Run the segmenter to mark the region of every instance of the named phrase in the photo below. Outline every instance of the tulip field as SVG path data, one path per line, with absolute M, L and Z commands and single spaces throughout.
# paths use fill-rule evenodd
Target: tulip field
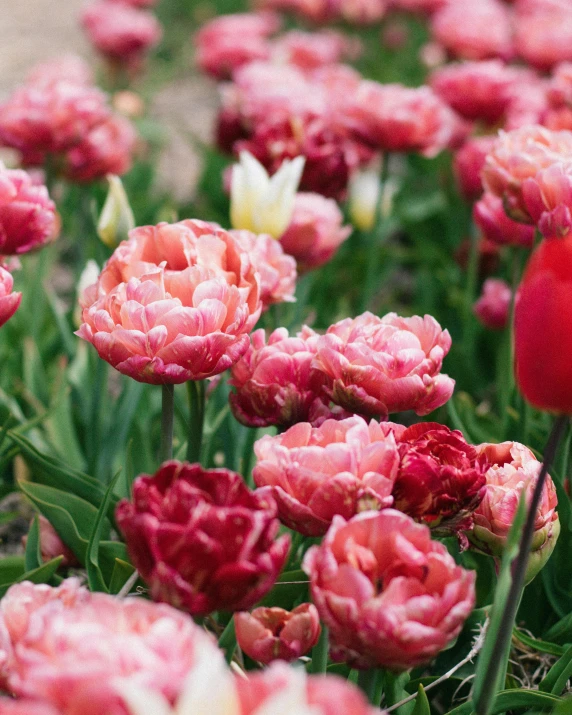
M 0 715 L 482 715 L 525 713 L 572 714 L 572 141 L 572 1 L 553 0 L 85 0 L 74 27 L 91 49 L 83 57 L 69 53 L 63 41 L 0 100 Z M 184 156 L 163 154 L 173 137 L 153 109 L 156 96 L 190 79 L 204 88 L 185 109 L 197 131 L 179 127 L 201 168 L 195 187 Z M 188 191 L 173 191 L 173 177 L 184 177 Z

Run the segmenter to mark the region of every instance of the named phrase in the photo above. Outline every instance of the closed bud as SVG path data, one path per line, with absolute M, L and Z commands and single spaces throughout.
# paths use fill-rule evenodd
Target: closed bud
M 129 231 L 135 227 L 134 216 L 121 180 L 118 176 L 110 175 L 108 179 L 109 183 L 109 191 L 98 221 L 97 228 L 98 235 L 105 245 L 113 249 L 122 241 L 127 239 Z
M 379 172 L 374 169 L 358 172 L 350 179 L 349 189 L 349 214 L 352 222 L 360 231 L 371 231 L 375 224 L 376 216 L 380 195 L 380 189 Z

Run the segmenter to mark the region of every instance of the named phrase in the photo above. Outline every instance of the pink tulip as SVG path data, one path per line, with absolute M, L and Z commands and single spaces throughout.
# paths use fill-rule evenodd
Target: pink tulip
M 135 8 L 147 8 L 156 5 L 158 0 L 106 0 L 106 2 L 113 2 L 128 5 Z
M 13 292 L 13 277 L 6 269 L 0 266 L 0 327 L 6 323 L 14 314 L 20 305 L 22 294 L 18 292 Z
M 483 285 L 482 294 L 473 306 L 473 311 L 481 323 L 486 327 L 493 330 L 502 330 L 508 325 L 510 308 L 512 297 L 512 291 L 510 287 L 504 280 L 492 278 L 488 278 Z
M 454 380 L 440 373 L 443 359 L 450 349 L 451 339 L 447 330 L 443 330 L 432 316 L 403 318 L 391 313 L 381 318 L 367 312 L 354 319 L 347 318 L 331 326 L 319 340 L 314 367 L 328 377 L 324 391 L 334 402 L 350 412 L 385 418 L 390 413 L 413 409 L 418 415 L 425 415 L 444 404 L 453 392 Z
M 240 423 L 253 427 L 277 425 L 284 428 L 300 422 L 320 422 L 332 415 L 327 398 L 322 393 L 323 377 L 310 369 L 315 355 L 318 336 L 309 328 L 305 327 L 295 336 L 290 337 L 284 327 L 271 332 L 267 343 L 264 330 L 257 330 L 251 336 L 251 344 L 243 357 L 232 367 L 230 384 L 237 390 L 230 394 L 230 403 L 233 414 Z
M 248 334 L 260 315 L 259 278 L 248 255 L 230 233 L 208 222 L 187 220 L 174 224 L 162 224 L 133 229 L 129 239 L 120 244 L 104 268 L 97 283 L 87 289 L 80 300 L 83 310 L 83 322 L 77 334 L 93 344 L 101 356 L 121 372 L 139 381 L 155 384 L 177 384 L 192 379 L 211 377 L 227 369 L 243 355 L 249 344 Z
M 80 182 L 88 182 L 104 178 L 109 174 L 120 176 L 126 173 L 131 167 L 137 136 L 134 126 L 129 120 L 119 115 L 115 115 L 98 125 L 87 134 L 82 141 L 67 153 L 65 173 L 70 180 Z
M 42 560 L 47 561 L 62 556 L 61 566 L 66 567 L 79 567 L 80 564 L 74 553 L 65 545 L 52 525 L 44 516 L 38 515 L 39 527 L 40 548 Z M 22 538 L 22 542 L 25 548 L 28 538 L 28 534 Z M 32 520 L 31 524 L 35 523 Z
M 567 106 L 572 108 L 572 62 L 563 62 L 554 68 L 547 91 L 547 97 L 551 107 L 556 108 Z
M 289 611 L 276 607 L 260 607 L 251 612 L 240 612 L 235 614 L 234 619 L 237 641 L 243 652 L 253 659 L 266 665 L 275 660 L 293 661 L 308 653 L 318 641 L 321 631 L 319 618 L 315 605 L 308 603 L 304 603 Z
M 31 699 L 20 699 L 16 700 L 7 698 L 0 698 L 0 715 L 61 715 L 60 711 L 55 709 L 50 705 Z
M 392 0 L 392 6 L 404 11 L 428 14 L 432 14 L 446 4 L 447 0 Z
M 25 171 L 17 170 L 7 170 L 0 161 L 0 255 L 18 255 L 42 246 L 55 238 L 59 230 L 59 223 L 54 202 L 50 198 L 45 186 L 35 184 Z
M 316 193 L 298 193 L 295 198 L 294 209 L 291 221 L 286 231 L 280 238 L 280 242 L 285 252 L 291 255 L 296 259 L 299 270 L 303 272 L 320 266 L 329 261 L 343 241 L 347 239 L 351 232 L 351 226 L 343 226 L 343 214 L 334 200 L 326 198 Z
M 523 182 L 522 189 L 523 200 L 529 215 L 543 235 L 548 237 L 561 236 L 568 234 L 572 227 L 572 156 L 565 162 L 559 162 L 539 171 L 535 176 L 527 179 Z
M 475 574 L 458 566 L 443 544 L 431 540 L 429 528 L 390 508 L 377 513 L 368 512 L 355 516 L 349 522 L 336 515 L 322 544 L 310 548 L 303 561 L 303 568 L 310 578 L 311 595 L 322 620 L 329 630 L 332 658 L 337 661 L 344 661 L 354 668 L 382 667 L 397 672 L 424 664 L 431 660 L 457 636 L 475 604 Z
M 136 64 L 140 61 L 142 56 L 160 41 L 162 34 L 161 26 L 153 14 L 124 3 L 97 0 L 86 6 L 81 15 L 81 23 L 94 47 L 106 57 L 112 60 L 130 65 Z
M 383 19 L 388 9 L 388 0 L 332 0 L 332 11 L 335 16 L 340 18 L 346 22 L 361 25 L 367 25 L 379 22 Z
M 523 491 L 525 491 L 527 501 L 530 502 L 541 464 L 527 447 L 517 442 L 505 442 L 498 444 L 482 444 L 477 449 L 491 465 L 486 473 L 486 486 L 484 498 L 474 514 L 474 525 L 467 535 L 470 541 L 477 549 L 498 557 L 502 555 L 511 526 Z M 533 538 L 526 582 L 531 581 L 544 565 L 552 553 L 560 531 L 560 524 L 556 510 L 557 502 L 556 490 L 549 475 L 544 486 L 541 500 L 536 513 Z
M 286 12 L 294 13 L 302 18 L 307 19 L 315 23 L 323 23 L 331 20 L 331 4 L 330 0 L 259 0 L 259 6 L 265 9 Z
M 285 302 L 294 302 L 297 276 L 296 261 L 288 255 L 278 241 L 266 234 L 257 235 L 247 230 L 233 230 L 229 232 L 237 241 L 243 250 L 247 252 L 254 268 L 260 275 L 260 298 L 265 309 L 274 304 Z
M 467 201 L 474 201 L 482 195 L 483 189 L 481 174 L 487 154 L 492 150 L 496 138 L 490 135 L 469 138 L 455 153 L 453 168 L 457 184 L 462 195 Z
M 528 10 L 520 4 L 516 13 L 514 43 L 517 54 L 529 64 L 534 66 L 543 71 L 549 70 L 560 62 L 572 60 L 572 9 L 568 3 L 562 3 L 558 5 L 532 7 Z
M 282 35 L 273 42 L 272 49 L 272 57 L 274 61 L 295 66 L 304 71 L 314 70 L 321 67 L 327 67 L 336 63 L 347 57 L 353 60 L 361 49 L 359 42 L 354 44 L 343 34 L 330 30 L 307 32 L 292 30 Z
M 225 469 L 203 469 L 200 465 L 170 461 L 163 464 L 154 476 L 142 475 L 134 482 L 133 503 L 123 500 L 117 507 L 117 523 L 125 538 L 132 561 L 150 588 L 152 597 L 156 600 L 170 603 L 195 615 L 206 615 L 215 610 L 241 611 L 251 608 L 271 589 L 285 563 L 290 540 L 286 534 L 276 539 L 279 524 L 276 515 L 276 505 L 270 496 L 249 491 L 240 475 Z
M 393 504 L 392 492 L 399 465 L 399 456 L 394 435 L 373 419 L 369 424 L 358 415 L 338 421 L 328 419 L 315 429 L 308 423 L 300 423 L 274 437 L 266 435 L 255 443 L 257 462 L 253 474 L 256 485 L 270 490 L 278 506 L 279 517 L 284 524 L 307 536 L 319 536 L 324 534 L 337 514 L 349 519 L 358 512 L 371 509 L 378 510 Z
M 534 227 L 511 219 L 505 212 L 502 199 L 487 191 L 473 207 L 473 220 L 488 240 L 500 245 L 522 246 L 526 248 L 532 248 L 534 241 Z

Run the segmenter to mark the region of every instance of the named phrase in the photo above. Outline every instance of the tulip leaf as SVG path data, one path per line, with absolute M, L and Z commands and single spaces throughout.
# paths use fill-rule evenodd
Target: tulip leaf
M 63 559 L 63 556 L 59 556 L 30 571 L 26 571 L 13 580 L 0 584 L 0 597 L 4 596 L 4 595 L 11 585 L 24 581 L 30 581 L 36 584 L 47 583 L 55 574 Z
M 113 493 L 114 488 L 121 473 L 119 470 L 108 486 L 105 496 L 102 502 L 93 525 L 87 549 L 86 564 L 88 583 L 91 591 L 98 591 L 109 592 L 108 588 L 99 563 L 99 556 L 100 544 L 107 522 L 106 515 Z
M 25 559 L 23 556 L 17 555 L 19 556 L 9 556 L 0 560 L 0 584 L 10 584 L 16 581 L 20 576 L 26 572 Z
M 502 691 L 497 694 L 492 704 L 490 711 L 490 715 L 497 715 L 515 710 L 526 710 L 531 709 L 535 711 L 539 711 L 543 709 L 551 710 L 557 705 L 562 702 L 562 698 L 552 694 L 529 690 L 521 690 L 513 689 Z M 471 715 L 475 712 L 473 701 L 468 701 L 448 712 L 448 715 Z
M 540 691 L 552 693 L 558 695 L 562 693 L 568 680 L 572 677 L 572 646 L 570 646 L 559 660 L 553 665 L 540 683 L 538 687 Z
M 559 702 L 552 711 L 552 715 L 572 715 L 572 697 L 567 697 Z
M 417 694 L 415 705 L 411 715 L 431 715 L 430 705 L 424 688 L 422 684 L 419 684 Z
M 112 594 L 118 594 L 135 571 L 134 567 L 128 562 L 118 558 L 115 558 L 114 565 L 109 582 L 109 592 Z
M 41 566 L 43 562 L 41 554 L 40 531 L 38 514 L 36 515 L 33 520 L 27 536 L 25 552 L 25 565 L 26 571 L 31 571 Z
M 562 656 L 566 650 L 562 646 L 543 640 L 536 639 L 519 629 L 515 628 L 513 632 L 514 636 L 525 645 L 530 648 L 539 652 L 546 653 L 557 656 Z

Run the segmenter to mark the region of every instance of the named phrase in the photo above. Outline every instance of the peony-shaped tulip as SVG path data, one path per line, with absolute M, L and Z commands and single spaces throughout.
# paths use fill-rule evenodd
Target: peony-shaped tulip
M 389 4 L 388 0 L 333 0 L 331 4 L 333 14 L 341 19 L 349 23 L 361 25 L 368 25 L 377 23 L 383 19 L 388 9 Z
M 343 225 L 343 215 L 336 202 L 316 193 L 300 193 L 295 194 L 294 207 L 290 222 L 286 230 L 280 238 L 280 242 L 285 252 L 293 256 L 296 260 L 298 269 L 302 272 L 319 267 L 331 259 L 343 241 L 347 239 L 351 232 L 351 227 Z
M 50 705 L 38 701 L 33 699 L 20 699 L 16 700 L 9 698 L 0 698 L 0 715 L 61 715 L 61 713 Z
M 218 657 L 218 649 L 207 634 L 195 625 L 191 618 L 166 605 L 153 603 L 141 598 L 118 599 L 104 593 L 91 593 L 78 585 L 76 580 L 68 580 L 56 589 L 45 585 L 37 586 L 27 582 L 13 586 L 8 592 L 0 608 L 1 644 L 3 655 L 9 647 L 11 657 L 3 664 L 8 690 L 20 697 L 31 697 L 51 705 L 60 713 L 105 713 L 109 715 L 126 715 L 129 711 L 120 689 L 128 686 L 154 690 L 172 704 L 179 694 L 189 673 L 201 659 Z
M 499 558 L 501 558 L 523 491 L 526 495 L 526 501 L 530 503 L 538 475 L 542 465 L 527 447 L 517 442 L 504 442 L 499 444 L 483 444 L 476 448 L 490 465 L 486 473 L 486 485 L 484 498 L 474 514 L 474 525 L 467 535 L 472 545 L 479 550 Z M 525 581 L 530 582 L 542 568 L 551 555 L 553 551 L 560 532 L 560 524 L 556 510 L 558 500 L 553 480 L 547 475 L 540 502 L 535 515 L 534 532 Z
M 0 327 L 6 323 L 14 314 L 20 305 L 22 296 L 21 292 L 13 292 L 13 278 L 10 272 L 0 265 Z
M 493 330 L 502 330 L 508 325 L 510 308 L 512 297 L 512 291 L 510 286 L 502 279 L 489 278 L 484 282 L 481 295 L 475 303 L 473 307 L 473 312 L 481 323 L 486 327 Z
M 360 44 L 352 42 L 343 34 L 330 30 L 307 32 L 293 30 L 283 34 L 273 42 L 272 55 L 274 61 L 294 65 L 302 70 L 309 71 L 322 67 L 330 66 L 340 61 L 345 57 L 354 58 L 360 51 Z
M 386 419 L 389 413 L 413 410 L 419 415 L 425 415 L 444 404 L 453 392 L 454 382 L 450 377 L 441 373 L 442 361 L 452 345 L 450 336 L 431 315 L 402 318 L 392 312 L 381 318 L 367 312 L 354 319 L 347 318 L 331 326 L 318 342 L 314 368 L 328 377 L 323 391 L 335 402 L 350 412 Z
M 213 376 L 227 369 L 243 355 L 249 344 L 248 334 L 260 315 L 259 276 L 246 252 L 229 232 L 206 222 L 188 220 L 173 224 L 162 224 L 133 229 L 128 240 L 121 243 L 105 266 L 97 282 L 85 291 L 80 301 L 83 308 L 83 322 L 77 334 L 94 345 L 100 356 L 121 372 L 139 381 L 155 384 L 174 384 Z
M 360 511 L 382 509 L 392 505 L 394 485 L 399 465 L 399 453 L 394 436 L 386 426 L 373 420 L 369 424 L 362 418 L 356 415 L 339 421 L 328 419 L 315 429 L 308 423 L 296 424 L 285 432 L 275 436 L 266 435 L 256 442 L 254 448 L 257 460 L 253 473 L 255 484 L 271 492 L 278 506 L 279 517 L 285 525 L 306 536 L 321 536 L 326 532 L 336 514 L 348 519 Z
M 133 563 L 149 586 L 153 599 L 167 602 L 194 615 L 204 615 L 219 609 L 234 611 L 249 609 L 270 590 L 285 563 L 289 546 L 289 536 L 276 537 L 279 526 L 276 505 L 271 497 L 249 491 L 240 475 L 225 469 L 204 470 L 200 465 L 171 461 L 163 464 L 154 476 L 142 475 L 134 482 L 132 503 L 125 500 L 118 505 L 116 515 L 118 525 L 124 535 Z
M 493 147 L 495 142 L 495 137 L 490 135 L 469 138 L 454 155 L 453 170 L 458 188 L 463 197 L 468 201 L 473 201 L 479 198 L 483 192 L 481 173 L 484 166 L 486 157 Z
M 528 9 L 519 7 L 520 11 L 516 13 L 515 24 L 514 43 L 517 54 L 527 63 L 543 71 L 547 71 L 561 62 L 572 60 L 572 9 L 569 4 L 562 3 L 558 6 L 546 7 L 539 6 Z
M 572 159 L 572 132 L 566 131 L 555 132 L 540 126 L 526 126 L 507 132 L 500 131 L 498 140 L 486 159 L 483 174 L 483 182 L 486 190 L 502 199 L 506 213 L 517 222 L 533 223 L 523 196 L 523 185 L 526 180 L 534 177 L 541 171 L 556 163 Z
M 331 415 L 328 398 L 322 393 L 323 377 L 310 369 L 315 355 L 318 335 L 308 327 L 304 327 L 296 336 L 290 336 L 285 328 L 278 328 L 270 334 L 267 342 L 264 330 L 258 330 L 251 334 L 251 344 L 243 357 L 232 367 L 230 383 L 236 390 L 229 395 L 232 412 L 238 421 L 250 427 L 264 427 L 274 425 L 284 428 L 300 422 L 311 422 L 322 421 Z
M 466 442 L 461 432 L 436 423 L 427 422 L 414 425 L 404 430 L 401 426 L 397 427 L 396 438 L 400 456 L 400 462 L 393 489 L 394 507 L 441 533 L 458 533 L 472 523 L 472 514 L 484 497 L 485 483 L 486 459 L 480 456 L 475 448 Z
M 416 523 L 408 516 L 391 508 L 377 513 L 368 512 L 355 516 L 349 522 L 337 515 L 321 545 L 311 547 L 303 560 L 303 568 L 310 578 L 311 595 L 323 622 L 329 629 L 332 658 L 337 661 L 346 661 L 352 667 L 363 669 L 381 667 L 398 672 L 427 663 L 449 644 L 459 633 L 475 602 L 475 574 L 458 566 L 443 544 L 432 541 L 428 527 Z
M 293 661 L 308 653 L 317 644 L 321 631 L 319 616 L 314 604 L 304 603 L 289 611 L 276 607 L 260 607 L 251 612 L 240 612 L 235 614 L 234 619 L 237 642 L 242 651 L 255 660 L 266 665 L 275 660 Z
M 23 170 L 7 170 L 0 161 L 0 255 L 23 254 L 33 249 L 38 248 L 56 237 L 59 229 L 59 223 L 54 202 L 50 199 L 46 186 L 33 184 L 31 177 Z
M 524 180 L 522 188 L 524 203 L 531 218 L 544 236 L 564 236 L 572 229 L 572 156 L 565 162 L 559 162 L 539 171 L 535 176 Z
M 509 217 L 505 211 L 502 199 L 486 190 L 481 199 L 474 204 L 472 213 L 474 221 L 486 239 L 500 245 L 522 246 L 526 248 L 533 248 L 535 230 L 533 226 L 516 221 Z

